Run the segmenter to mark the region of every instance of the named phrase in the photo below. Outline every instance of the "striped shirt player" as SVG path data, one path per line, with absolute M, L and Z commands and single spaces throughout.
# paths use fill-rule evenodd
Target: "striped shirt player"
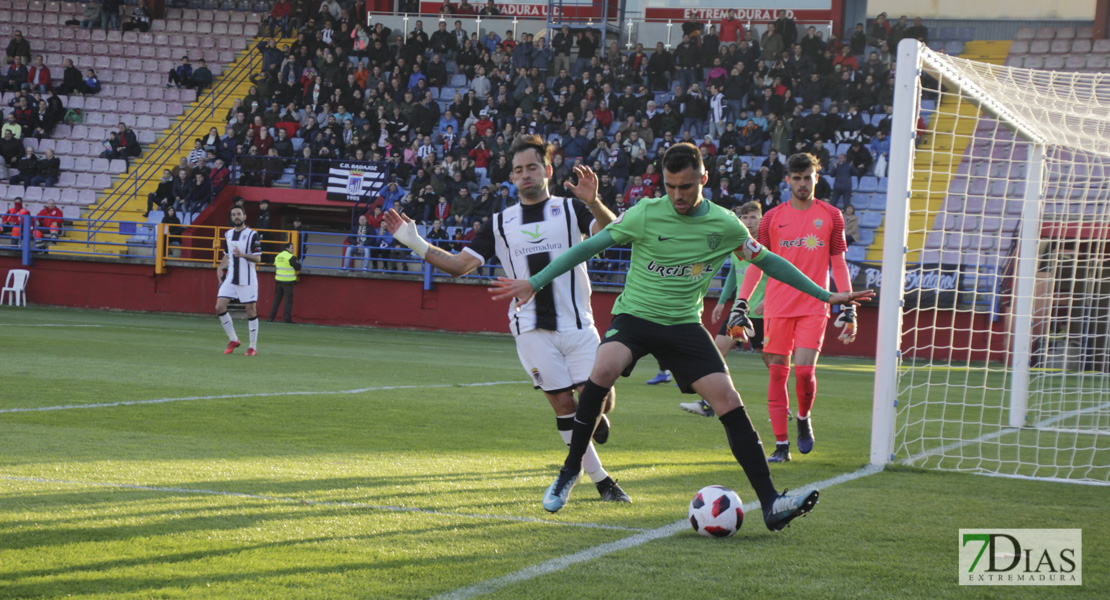
M 776 441 L 776 448 L 769 461 L 785 462 L 790 460 L 788 428 L 788 384 L 792 357 L 795 367 L 798 426 L 798 448 L 804 455 L 813 449 L 814 439 L 810 414 L 815 399 L 816 385 L 815 366 L 822 348 L 829 315 L 828 306 L 772 279 L 766 286 L 764 309 L 765 329 L 763 353 L 769 369 L 768 408 Z M 838 291 L 851 292 L 851 282 L 845 258 L 844 218 L 837 208 L 813 196 L 820 165 L 810 154 L 792 155 L 787 162 L 788 180 L 792 194 L 791 200 L 769 210 L 760 222 L 757 238 L 768 250 L 788 260 L 819 285 L 828 287 L 830 268 Z M 840 339 L 846 344 L 855 339 L 855 307 L 849 307 L 840 313 L 836 324 L 845 327 Z M 753 265 L 748 267 L 738 298 L 748 299 L 760 277 L 759 268 Z
M 598 200 L 596 175 L 587 167 L 575 166 L 579 184 L 566 186 L 579 199 L 550 196 L 547 189 L 551 174 L 550 149 L 538 135 L 519 136 L 510 150 L 513 169 L 511 175 L 522 201 L 494 215 L 469 245 L 456 255 L 431 246 L 417 234 L 413 221 L 390 210 L 383 221 L 396 239 L 414 250 L 433 266 L 456 276 L 468 273 L 496 256 L 510 278 L 530 277 L 614 219 L 613 214 Z M 599 342 L 590 304 L 591 288 L 584 263 L 562 275 L 532 301 L 509 307 L 509 328 L 515 339 L 519 358 L 535 389 L 541 390 L 556 412 L 556 423 L 564 443 L 569 443 L 576 409 L 574 394 L 588 378 Z M 631 501 L 604 469 L 591 442 L 581 465 L 597 486 L 603 500 L 623 502 Z M 592 438 L 600 444 L 608 439 L 608 420 Z M 607 401 L 607 409 L 612 407 L 611 395 Z
M 224 254 L 217 269 L 217 274 L 220 285 L 217 298 L 216 311 L 222 326 L 230 341 L 224 354 L 231 354 L 241 343 L 235 331 L 231 317 L 226 310 L 230 301 L 237 300 L 244 304 L 248 318 L 249 344 L 246 356 L 257 356 L 258 319 L 257 314 L 258 281 L 256 267 L 262 256 L 260 234 L 245 226 L 245 211 L 240 207 L 233 207 L 230 216 L 234 228 L 226 231 Z

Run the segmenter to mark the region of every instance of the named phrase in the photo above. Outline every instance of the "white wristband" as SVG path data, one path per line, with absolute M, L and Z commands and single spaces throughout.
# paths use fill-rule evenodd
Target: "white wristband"
M 410 248 L 424 260 L 426 253 L 430 250 L 430 245 L 427 241 L 420 237 L 417 237 L 413 244 L 410 245 Z

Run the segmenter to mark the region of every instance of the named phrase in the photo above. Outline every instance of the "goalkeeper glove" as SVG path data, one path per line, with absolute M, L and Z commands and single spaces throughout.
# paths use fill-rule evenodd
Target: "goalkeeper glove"
M 742 341 L 754 336 L 755 332 L 753 324 L 748 315 L 750 311 L 747 300 L 741 299 L 737 299 L 729 314 L 728 327 L 728 333 L 729 337 Z
M 842 328 L 842 332 L 837 338 L 845 343 L 849 343 L 855 339 L 857 323 L 855 306 L 843 306 L 834 323 L 834 325 Z
M 430 246 L 418 233 L 415 223 L 411 221 L 405 221 L 393 235 L 394 239 L 400 242 L 411 249 L 423 259 L 428 251 Z

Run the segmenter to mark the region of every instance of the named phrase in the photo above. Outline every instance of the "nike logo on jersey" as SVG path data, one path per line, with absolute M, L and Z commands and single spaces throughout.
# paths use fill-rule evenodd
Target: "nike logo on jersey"
M 788 224 L 779 224 L 778 227 L 780 228 L 788 226 Z
M 675 236 L 665 237 L 659 234 L 658 239 L 660 241 L 665 241 L 670 240 L 675 238 Z

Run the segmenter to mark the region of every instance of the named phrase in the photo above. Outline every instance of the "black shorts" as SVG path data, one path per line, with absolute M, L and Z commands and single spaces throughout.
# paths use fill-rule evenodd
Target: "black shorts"
M 715 373 L 728 373 L 725 364 L 710 334 L 700 323 L 673 325 L 664 325 L 625 314 L 618 314 L 614 318 L 600 343 L 618 342 L 629 348 L 633 356 L 632 362 L 622 375 L 626 377 L 630 375 L 638 360 L 647 354 L 651 354 L 671 371 L 682 393 L 693 393 L 692 384 L 703 377 Z
M 763 339 L 764 335 L 763 328 L 763 318 L 751 317 L 754 331 L 754 335 L 749 338 L 753 350 L 761 350 L 763 346 Z M 728 337 L 728 319 L 726 315 L 717 333 L 718 336 L 723 336 Z

